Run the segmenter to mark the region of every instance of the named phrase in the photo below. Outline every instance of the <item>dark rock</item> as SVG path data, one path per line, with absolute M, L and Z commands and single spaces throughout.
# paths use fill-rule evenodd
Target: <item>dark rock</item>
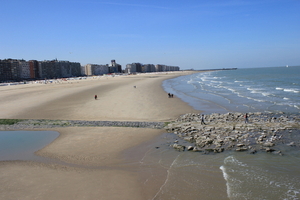
M 251 154 L 254 154 L 258 152 L 254 149 L 252 149 L 248 152 Z
M 220 153 L 224 151 L 224 148 L 215 148 L 214 151 L 216 153 Z
M 241 151 L 247 151 L 248 149 L 249 148 L 242 147 L 240 148 L 238 148 L 235 150 L 240 152 Z
M 265 147 L 265 151 L 268 152 L 273 152 L 277 150 L 272 149 L 267 147 L 266 149 Z
M 194 150 L 194 147 L 193 146 L 189 146 L 188 145 L 187 150 L 190 151 Z

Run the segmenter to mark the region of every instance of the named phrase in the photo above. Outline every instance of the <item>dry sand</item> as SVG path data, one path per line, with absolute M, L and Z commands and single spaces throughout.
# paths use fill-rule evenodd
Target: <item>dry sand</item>
M 143 187 L 135 171 L 142 169 L 134 168 L 122 158 L 122 152 L 129 148 L 151 140 L 164 132 L 164 130 L 129 128 L 105 127 L 96 127 L 86 128 L 71 127 L 50 129 L 61 133 L 59 137 L 45 148 L 37 152 L 37 155 L 53 159 L 58 162 L 46 163 L 27 161 L 0 161 L 0 199 L 140 199 L 152 199 L 159 189 L 165 178 L 166 173 L 162 172 L 160 178 L 148 189 Z M 188 105 L 177 98 L 169 98 L 166 92 L 162 89 L 161 84 L 163 80 L 186 74 L 191 72 L 180 72 L 176 73 L 135 75 L 124 77 L 97 78 L 92 80 L 69 81 L 62 84 L 34 84 L 0 87 L 0 118 L 37 119 L 63 119 L 129 121 L 166 121 L 174 119 L 180 115 L 189 112 L 197 112 Z M 147 147 L 139 152 L 141 156 L 146 153 Z M 98 94 L 98 100 L 94 100 L 94 94 Z
M 185 74 L 189 72 L 178 72 L 179 73 L 133 75 L 124 77 L 112 77 L 106 78 L 104 77 L 92 80 L 72 81 L 61 84 L 48 84 L 44 85 L 38 84 L 32 84 L 16 86 L 10 86 L 0 87 L 0 118 L 44 119 L 65 119 L 88 120 L 105 120 L 128 121 L 166 121 L 173 119 L 181 114 L 194 110 L 177 98 L 169 99 L 166 93 L 161 86 L 162 80 Z M 98 97 L 98 100 L 94 100 L 95 93 Z

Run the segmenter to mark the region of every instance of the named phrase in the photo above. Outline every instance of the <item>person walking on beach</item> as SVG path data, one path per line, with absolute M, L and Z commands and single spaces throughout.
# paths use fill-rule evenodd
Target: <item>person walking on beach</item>
M 245 122 L 246 123 L 248 123 L 248 116 L 247 112 L 244 116 Z
M 97 95 L 94 96 L 95 100 L 97 100 Z
M 206 125 L 206 123 L 204 121 L 204 115 L 202 113 L 201 118 L 201 126 L 202 124 Z

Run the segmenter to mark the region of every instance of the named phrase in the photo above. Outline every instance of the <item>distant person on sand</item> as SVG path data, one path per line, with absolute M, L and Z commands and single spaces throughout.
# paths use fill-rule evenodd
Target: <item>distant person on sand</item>
M 206 125 L 204 121 L 204 117 L 205 118 L 203 114 L 201 116 L 201 124 L 202 124 Z
M 171 98 L 173 98 L 173 94 L 168 93 L 168 97 Z
M 94 96 L 95 100 L 97 100 L 97 95 Z
M 248 116 L 247 112 L 244 116 L 245 122 L 246 123 L 248 123 Z

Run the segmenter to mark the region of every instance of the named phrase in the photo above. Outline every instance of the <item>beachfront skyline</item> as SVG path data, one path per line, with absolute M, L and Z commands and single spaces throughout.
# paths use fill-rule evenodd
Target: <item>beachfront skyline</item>
M 300 16 L 299 12 L 300 4 L 299 0 L 256 0 L 248 1 L 240 0 L 188 1 L 158 1 L 116 0 L 107 2 L 95 0 L 55 0 L 51 1 L 41 0 L 2 0 L 1 4 L 4 9 L 0 12 L 1 25 L 0 50 L 1 59 L 10 58 L 30 60 L 30 59 L 45 60 L 68 60 L 72 62 L 79 62 L 83 65 L 90 63 L 102 64 L 114 58 L 123 66 L 133 62 L 166 64 L 179 66 L 183 69 L 202 69 L 235 67 L 239 68 L 296 65 L 300 64 L 299 54 L 300 50 Z

